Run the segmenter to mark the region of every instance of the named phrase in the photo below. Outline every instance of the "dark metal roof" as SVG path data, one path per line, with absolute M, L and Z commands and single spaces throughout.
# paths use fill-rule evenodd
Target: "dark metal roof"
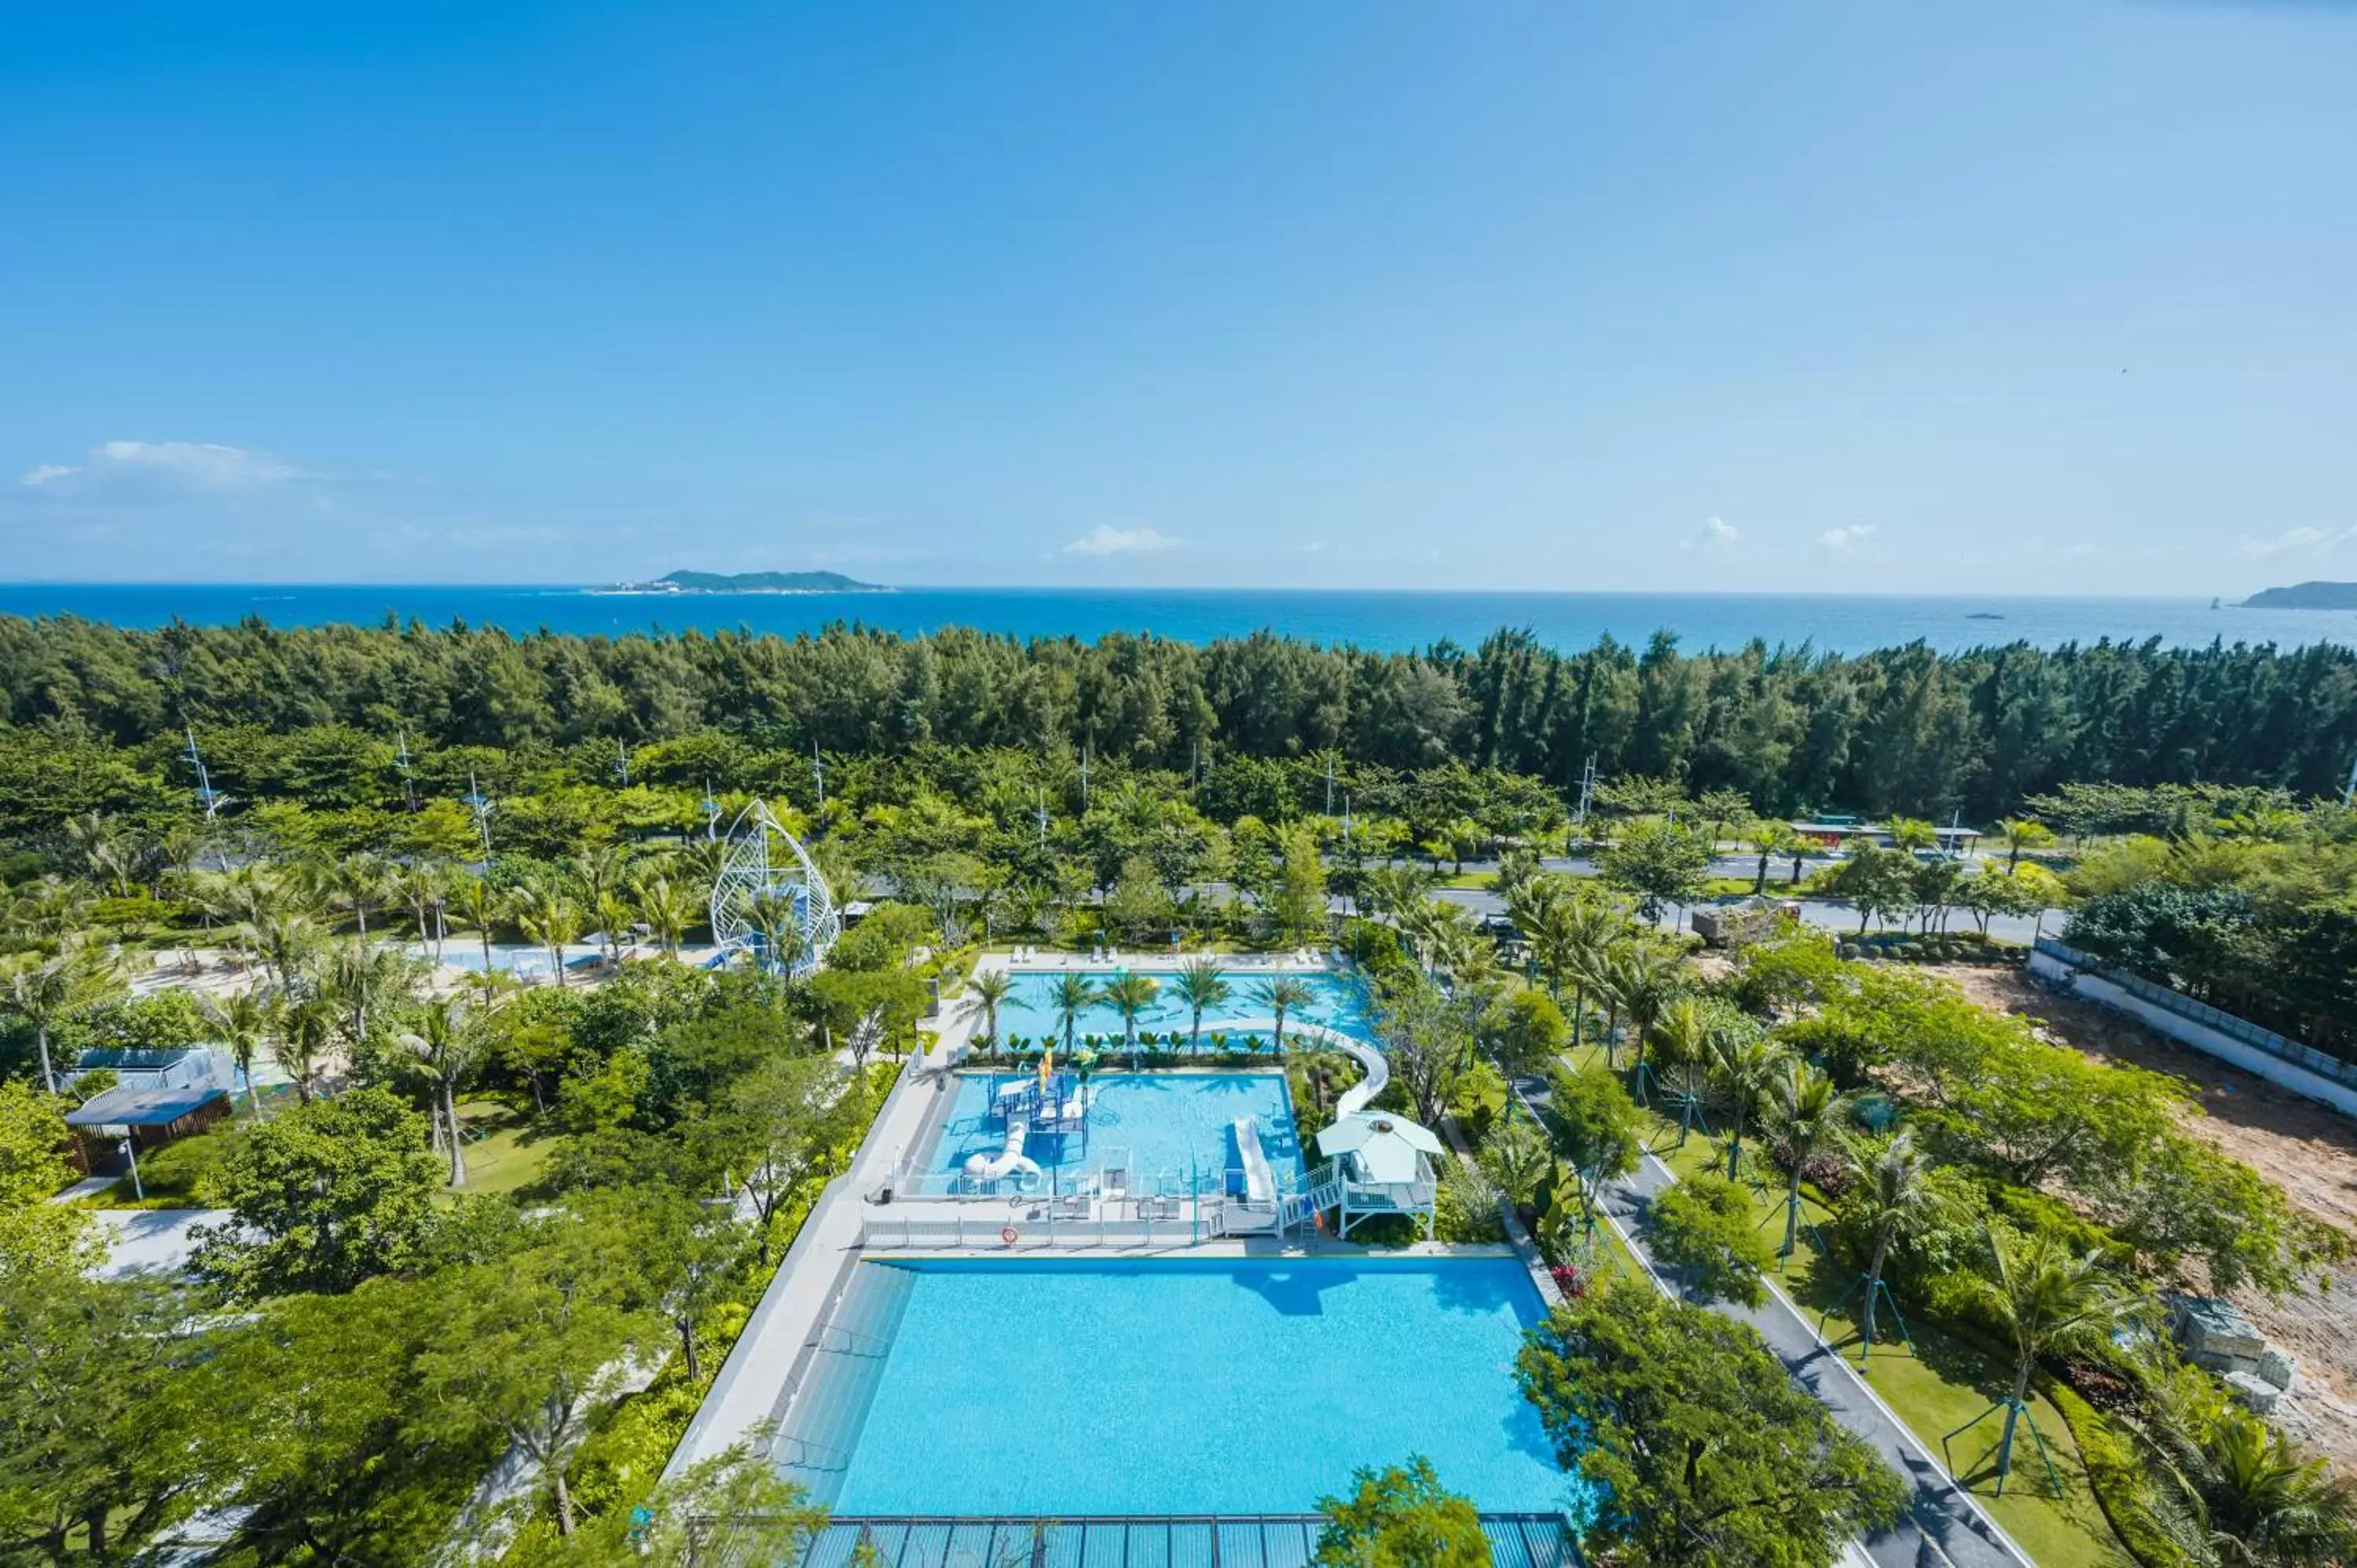
M 798 1568 L 847 1568 L 864 1537 L 882 1568 L 1308 1568 L 1326 1518 L 1314 1514 L 1255 1516 L 1004 1518 L 836 1517 L 813 1538 Z M 1481 1524 L 1496 1568 L 1577 1568 L 1581 1562 L 1571 1528 L 1560 1514 L 1482 1514 Z

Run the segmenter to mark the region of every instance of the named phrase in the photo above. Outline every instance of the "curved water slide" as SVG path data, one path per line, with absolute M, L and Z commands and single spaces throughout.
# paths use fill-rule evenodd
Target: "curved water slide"
M 1006 1144 L 997 1155 L 988 1155 L 978 1153 L 968 1157 L 963 1165 L 963 1173 L 969 1179 L 995 1181 L 1014 1174 L 1037 1177 L 1042 1174 L 1040 1166 L 1025 1154 L 1028 1124 L 1019 1120 L 1009 1120 Z
M 1319 1023 L 1304 1020 L 1287 1020 L 1287 1037 L 1314 1038 L 1355 1058 L 1364 1069 L 1365 1077 L 1339 1098 L 1336 1106 L 1336 1121 L 1363 1110 L 1387 1088 L 1390 1075 L 1387 1061 L 1378 1048 L 1360 1039 Z M 1274 1017 L 1219 1021 L 1222 1031 L 1274 1034 Z

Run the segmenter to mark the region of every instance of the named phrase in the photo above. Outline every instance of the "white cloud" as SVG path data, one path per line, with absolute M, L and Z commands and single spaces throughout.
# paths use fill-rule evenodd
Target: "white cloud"
M 2259 539 L 2243 536 L 2237 553 L 2244 557 L 2264 558 L 2297 552 L 2306 552 L 2319 555 L 2329 553 L 2340 543 L 2357 538 L 2357 525 L 2334 533 L 2314 527 L 2295 528 L 2270 539 Z
M 1092 532 L 1063 546 L 1061 553 L 1094 556 L 1153 553 L 1177 548 L 1181 542 L 1146 527 L 1123 529 L 1101 523 Z
M 297 481 L 327 478 L 263 451 L 215 443 L 179 441 L 110 440 L 91 449 L 81 464 L 42 463 L 25 473 L 21 485 L 81 501 L 178 499 L 194 493 L 231 496 L 267 491 Z
M 1740 531 L 1716 515 L 1706 519 L 1698 537 L 1679 542 L 1679 552 L 1689 553 L 1696 550 L 1723 551 L 1733 548 L 1740 540 Z
M 1837 554 L 1850 552 L 1875 533 L 1877 525 L 1868 522 L 1846 525 L 1826 531 L 1818 536 L 1817 544 L 1825 552 Z
M 544 525 L 498 525 L 454 528 L 445 532 L 442 537 L 462 548 L 478 550 L 512 545 L 544 545 L 558 543 L 569 537 L 564 529 Z
M 300 470 L 278 458 L 251 449 L 212 443 L 175 441 L 155 442 L 119 440 L 106 442 L 91 455 L 96 463 L 167 475 L 202 489 L 236 489 L 272 485 L 303 476 Z

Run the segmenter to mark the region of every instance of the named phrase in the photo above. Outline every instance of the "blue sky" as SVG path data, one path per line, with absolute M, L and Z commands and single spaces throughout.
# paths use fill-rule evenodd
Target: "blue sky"
M 2356 570 L 2357 7 L 2325 5 L 251 5 L 12 7 L 0 94 L 0 578 L 597 582 L 671 569 L 819 566 L 898 582 L 2220 593 Z

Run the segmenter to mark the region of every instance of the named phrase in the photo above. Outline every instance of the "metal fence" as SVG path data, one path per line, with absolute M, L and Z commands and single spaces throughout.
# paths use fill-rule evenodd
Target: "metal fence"
M 2111 966 L 2053 938 L 2040 936 L 2035 941 L 2036 950 L 2072 967 L 2092 974 L 2165 1011 L 2202 1025 L 2285 1061 L 2345 1085 L 2357 1086 L 2357 1066 L 2142 977 Z
M 870 1249 L 1007 1249 L 1137 1247 L 1146 1248 L 1192 1245 L 1234 1233 L 1264 1233 L 1274 1228 L 1273 1218 L 1265 1207 L 1246 1215 L 1216 1199 L 1197 1203 L 1178 1198 L 1088 1201 L 1089 1208 L 1060 1213 L 1051 1206 L 1008 1216 L 961 1206 L 945 1218 L 939 1208 L 874 1206 L 863 1217 L 862 1245 Z

